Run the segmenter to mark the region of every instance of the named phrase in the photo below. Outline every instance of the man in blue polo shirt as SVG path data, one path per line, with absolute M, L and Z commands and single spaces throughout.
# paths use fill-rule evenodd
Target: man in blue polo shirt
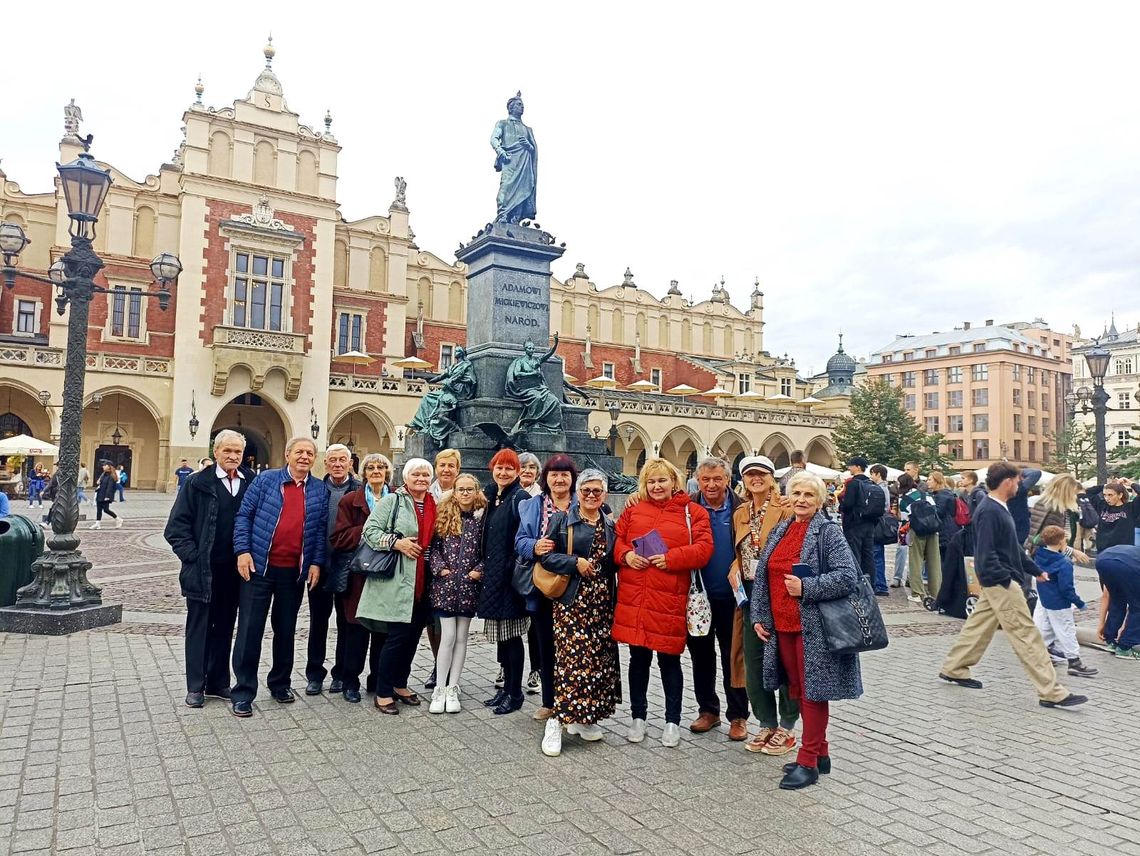
M 730 490 L 730 466 L 721 458 L 706 458 L 699 462 L 695 475 L 699 491 L 690 497 L 708 511 L 714 540 L 714 552 L 711 560 L 701 572 L 701 578 L 711 606 L 712 624 L 709 634 L 702 637 L 689 636 L 687 642 L 692 662 L 694 694 L 698 703 L 699 717 L 689 726 L 693 733 L 707 732 L 721 724 L 720 703 L 716 687 L 717 670 L 715 645 L 719 645 L 731 740 L 746 739 L 749 710 L 746 688 L 731 687 L 733 625 L 737 605 L 728 577 L 728 571 L 735 557 L 733 514 L 740 500 Z

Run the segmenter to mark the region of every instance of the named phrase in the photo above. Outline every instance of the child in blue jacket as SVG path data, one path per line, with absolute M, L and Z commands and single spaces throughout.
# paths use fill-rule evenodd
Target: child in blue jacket
M 1052 525 L 1044 528 L 1040 534 L 1041 545 L 1032 556 L 1035 564 L 1048 575 L 1048 580 L 1037 584 L 1039 599 L 1034 612 L 1034 620 L 1055 661 L 1068 663 L 1068 675 L 1092 678 L 1099 671 L 1082 663 L 1077 639 L 1073 608 L 1086 609 L 1086 604 L 1075 591 L 1073 563 L 1064 553 L 1067 543 L 1067 534 L 1061 527 Z

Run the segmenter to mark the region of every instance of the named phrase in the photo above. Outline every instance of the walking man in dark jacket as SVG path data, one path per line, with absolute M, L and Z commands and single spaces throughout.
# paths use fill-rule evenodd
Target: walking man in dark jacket
M 306 582 L 310 590 L 317 585 L 326 559 L 328 515 L 328 490 L 309 473 L 317 455 L 315 442 L 307 437 L 295 437 L 286 444 L 286 467 L 263 471 L 246 492 L 235 521 L 234 546 L 240 578 L 238 626 L 233 655 L 235 682 L 231 694 L 233 715 L 240 717 L 251 716 L 266 620 L 270 617 L 273 630 L 272 665 L 266 681 L 272 697 L 281 704 L 296 701 L 290 683 L 294 660 L 296 622 Z
M 163 535 L 183 564 L 179 579 L 183 597 L 187 599 L 185 642 L 187 706 L 197 708 L 204 706 L 206 696 L 230 700 L 230 666 L 231 646 L 238 607 L 239 578 L 233 544 L 235 517 L 255 474 L 240 466 L 246 442 L 243 434 L 227 429 L 218 433 L 214 440 L 215 465 L 189 476 L 180 488 Z
M 998 462 L 988 468 L 986 480 L 989 496 L 979 503 L 973 521 L 975 532 L 975 571 L 982 590 L 974 611 L 966 621 L 956 641 L 943 662 L 939 678 L 945 682 L 972 689 L 982 689 L 982 683 L 970 676 L 971 668 L 981 660 L 996 630 L 1001 628 L 1036 689 L 1041 707 L 1071 707 L 1087 702 L 1086 697 L 1071 693 L 1060 684 L 1040 632 L 1032 620 L 1020 582 L 1027 575 L 1048 580 L 1022 549 L 1008 505 L 1019 489 L 1019 469 L 1008 462 Z
M 347 589 L 347 567 L 341 568 L 345 573 L 333 573 L 332 562 L 318 585 L 309 589 L 308 598 L 310 620 L 307 652 L 305 695 L 318 695 L 322 692 L 324 679 L 328 672 L 325 666 L 328 629 L 336 594 Z M 333 532 L 341 498 L 348 493 L 359 489 L 361 484 L 351 472 L 351 453 L 347 446 L 338 443 L 327 446 L 324 459 L 326 472 L 323 482 L 328 494 L 328 515 L 327 530 L 329 537 Z M 344 664 L 345 645 L 349 635 L 346 631 L 346 621 L 342 608 L 337 608 L 337 638 L 334 663 L 331 674 L 330 693 L 340 693 L 345 690 L 339 668 Z M 326 555 L 331 559 L 333 551 L 329 544 Z
M 874 582 L 874 530 L 878 520 L 889 505 L 882 505 L 880 488 L 874 485 L 865 473 L 869 465 L 868 459 L 862 456 L 854 456 L 848 462 L 848 471 L 853 475 L 846 483 L 840 503 L 840 510 L 843 530 L 860 570 Z M 877 514 L 864 516 L 865 500 L 866 495 L 873 495 L 879 509 Z

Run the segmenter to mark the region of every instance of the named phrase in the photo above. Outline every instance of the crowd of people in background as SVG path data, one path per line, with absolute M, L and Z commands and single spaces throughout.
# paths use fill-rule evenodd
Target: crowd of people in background
M 477 692 L 464 673 L 476 618 L 483 639 L 494 644 L 499 671 L 492 694 L 480 700 L 496 716 L 522 710 L 527 693 L 540 694 L 532 717 L 543 724 L 538 746 L 547 757 L 561 754 L 565 735 L 596 742 L 624 700 L 630 707 L 626 740 L 640 744 L 656 720 L 662 747 L 680 745 L 683 687 L 690 680 L 698 712 L 687 728 L 696 735 L 720 730 L 750 753 L 795 759 L 783 766 L 780 787 L 794 790 L 813 784 L 832 767 L 828 739 L 829 704 L 863 694 L 858 653 L 836 653 L 827 643 L 822 604 L 856 596 L 861 573 L 880 597 L 905 583 L 910 601 L 947 614 L 965 588 L 967 561 L 976 580 L 967 622 L 938 672 L 943 682 L 980 689 L 972 673 L 997 628 L 1003 628 L 1045 707 L 1071 707 L 1087 700 L 1060 685 L 1053 663 L 1082 678 L 1098 673 L 1081 659 L 1073 610 L 1087 607 L 1076 589 L 1073 563 L 1090 564 L 1090 555 L 1069 545 L 1079 528 L 1095 532 L 1103 594 L 1099 632 L 1116 657 L 1140 660 L 1140 549 L 1134 542 L 1140 498 L 1127 478 L 1086 490 L 1072 476 L 1058 475 L 1036 492 L 1041 472 L 995 463 L 981 484 L 973 472 L 953 480 L 909 462 L 901 474 L 856 455 L 847 462 L 850 477 L 835 491 L 809 471 L 800 452 L 780 480 L 770 459 L 744 455 L 734 466 L 714 456 L 698 461 L 689 479 L 665 458 L 650 458 L 640 469 L 637 488 L 616 514 L 609 504 L 609 476 L 560 453 L 546 460 L 502 448 L 483 473 L 464 471 L 462 451 L 444 448 L 432 461 L 412 457 L 399 471 L 380 453 L 357 459 L 339 443 L 324 449 L 324 479 L 312 475 L 319 451 L 308 437 L 288 441 L 284 467 L 256 472 L 247 463 L 243 436 L 229 429 L 216 435 L 212 457 L 177 468 L 178 494 L 164 534 L 182 563 L 181 589 L 188 602 L 186 637 L 187 706 L 201 708 L 209 697 L 224 699 L 236 717 L 253 716 L 266 624 L 272 627 L 271 667 L 264 680 L 272 701 L 290 704 L 298 613 L 307 599 L 309 614 L 304 693 L 332 693 L 355 705 L 368 694 L 377 713 L 393 716 L 424 705 L 430 715 L 458 714 Z M 111 462 L 103 462 L 94 498 L 99 511 L 122 523 L 109 507 L 120 480 Z M 412 685 L 413 661 L 426 633 L 434 666 L 421 691 Z M 665 708 L 651 711 L 648 692 L 655 660 Z M 329 669 L 328 630 L 335 619 L 336 639 Z M 627 673 L 621 675 L 621 646 L 627 649 Z

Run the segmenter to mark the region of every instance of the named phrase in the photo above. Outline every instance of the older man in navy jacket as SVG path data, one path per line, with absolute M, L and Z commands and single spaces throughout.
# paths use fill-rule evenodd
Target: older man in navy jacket
M 305 436 L 291 439 L 286 446 L 286 468 L 264 471 L 248 489 L 234 523 L 234 546 L 238 572 L 243 581 L 239 595 L 238 627 L 233 656 L 234 685 L 231 692 L 233 715 L 241 717 L 252 716 L 252 703 L 257 693 L 257 674 L 266 619 L 270 616 L 273 630 L 272 665 L 266 682 L 272 696 L 279 703 L 292 703 L 296 697 L 289 683 L 294 661 L 294 646 L 297 616 L 302 601 L 306 580 L 310 590 L 315 587 L 326 559 L 327 544 L 328 492 L 323 483 L 309 474 L 317 453 L 315 443 Z

